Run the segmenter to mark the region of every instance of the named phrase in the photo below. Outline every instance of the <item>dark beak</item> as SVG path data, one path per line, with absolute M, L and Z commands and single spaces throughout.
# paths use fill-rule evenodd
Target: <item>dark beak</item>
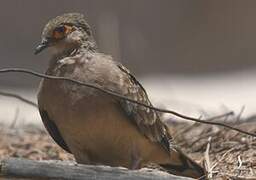
M 34 54 L 36 55 L 48 47 L 49 43 L 49 41 L 45 39 L 43 40 L 42 41 L 35 49 Z

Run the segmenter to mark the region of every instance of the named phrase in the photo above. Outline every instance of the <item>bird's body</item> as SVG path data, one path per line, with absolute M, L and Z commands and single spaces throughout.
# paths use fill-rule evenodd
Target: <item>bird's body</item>
M 81 86 L 71 82 L 47 79 L 41 82 L 38 98 L 38 103 L 43 122 L 53 139 L 63 148 L 74 155 L 77 162 L 85 164 L 100 164 L 114 166 L 123 166 L 132 169 L 137 169 L 146 166 L 152 162 L 161 166 L 171 173 L 194 177 L 200 177 L 204 175 L 204 170 L 198 165 L 182 153 L 178 148 L 173 145 L 172 139 L 167 127 L 161 120 L 157 112 L 153 110 L 110 95 L 89 87 Z M 78 28 L 87 26 L 84 21 L 80 22 L 77 19 L 81 20 L 81 14 L 67 14 L 56 18 L 51 22 L 57 27 L 64 24 L 72 25 L 70 22 L 75 15 L 75 22 L 79 22 L 79 27 L 68 34 L 72 39 L 65 42 L 67 44 L 60 44 L 60 40 L 56 41 L 54 45 L 54 55 L 50 62 L 49 67 L 46 73 L 50 75 L 71 78 L 75 80 L 94 85 L 103 89 L 112 91 L 148 105 L 151 105 L 145 90 L 132 74 L 123 66 L 119 63 L 113 61 L 111 57 L 98 52 L 93 41 L 88 34 L 89 31 L 83 31 Z M 44 34 L 54 34 L 55 29 L 48 24 Z M 81 33 L 87 33 L 84 37 Z M 58 20 L 64 22 L 58 23 Z
M 138 165 L 150 162 L 162 163 L 166 164 L 169 160 L 167 151 L 162 147 L 146 138 L 136 127 L 125 113 L 121 106 L 120 100 L 97 90 L 77 85 L 63 81 L 44 80 L 42 83 L 38 98 L 39 98 L 39 105 L 41 109 L 47 109 L 48 115 L 57 126 L 71 151 L 75 156 L 78 161 L 82 163 L 103 164 L 114 166 L 123 166 L 129 168 L 133 168 L 137 162 Z M 48 69 L 47 74 L 57 76 L 66 77 L 103 87 L 111 86 L 115 92 L 124 94 L 127 89 L 123 89 L 126 85 L 127 76 L 116 64 L 110 57 L 97 53 L 89 53 L 75 56 L 68 59 L 63 59 L 56 62 L 56 64 Z

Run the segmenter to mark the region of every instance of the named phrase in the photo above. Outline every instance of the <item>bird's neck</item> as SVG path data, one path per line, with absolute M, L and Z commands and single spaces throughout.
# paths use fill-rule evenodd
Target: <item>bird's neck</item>
M 79 44 L 63 44 L 56 47 L 53 47 L 51 51 L 52 51 L 52 59 L 57 61 L 58 60 L 62 59 L 66 57 L 71 57 L 81 53 L 93 53 L 98 52 L 98 49 L 96 44 L 94 40 L 92 39 L 88 40 L 90 41 L 83 41 Z
M 96 44 L 94 40 L 93 39 L 89 41 L 85 41 L 83 42 L 78 46 L 66 46 L 65 48 L 61 49 L 55 49 L 55 53 L 52 53 L 52 57 L 49 63 L 49 68 L 54 67 L 56 65 L 57 61 L 61 60 L 61 59 L 69 57 L 73 57 L 80 54 L 85 53 L 94 53 L 98 52 L 98 49 Z
M 90 53 L 98 52 L 98 48 L 95 41 L 93 40 L 95 39 L 90 39 L 90 41 L 86 41 L 82 42 L 81 46 L 79 46 L 78 50 L 77 48 L 77 53 L 86 52 L 92 52 Z

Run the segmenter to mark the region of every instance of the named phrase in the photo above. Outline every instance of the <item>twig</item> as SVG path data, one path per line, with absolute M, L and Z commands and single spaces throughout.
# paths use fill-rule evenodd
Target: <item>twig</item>
M 243 113 L 245 109 L 245 105 L 243 105 L 236 119 L 237 124 L 241 119 Z
M 7 92 L 0 91 L 0 95 L 3 96 L 15 98 L 20 100 L 21 101 L 33 106 L 34 107 L 38 108 L 37 107 L 37 104 L 32 101 L 29 100 L 19 95 L 11 93 L 7 93 Z
M 5 69 L 0 69 L 0 73 L 9 73 L 13 72 L 18 73 L 23 73 L 27 74 L 46 79 L 57 80 L 62 80 L 74 83 L 78 85 L 85 86 L 91 88 L 93 88 L 107 94 L 117 97 L 122 99 L 151 109 L 159 112 L 172 114 L 178 117 L 188 120 L 196 122 L 198 122 L 206 124 L 215 125 L 225 127 L 239 132 L 245 134 L 255 137 L 256 137 L 256 134 L 254 133 L 247 132 L 238 128 L 227 125 L 222 123 L 216 122 L 209 122 L 209 120 L 211 120 L 232 115 L 234 114 L 234 112 L 230 112 L 223 115 L 208 119 L 207 121 L 198 119 L 196 118 L 186 116 L 170 110 L 157 108 L 150 105 L 145 104 L 132 99 L 119 94 L 113 91 L 109 90 L 102 89 L 101 87 L 93 85 L 93 84 L 86 83 L 69 78 L 65 77 L 60 77 L 43 74 L 32 70 L 21 68 L 3 68 Z
M 238 169 L 240 169 L 241 168 L 243 163 L 239 154 L 238 159 Z
M 210 180 L 213 176 L 212 170 L 213 170 L 212 166 L 211 165 L 209 154 L 210 149 L 211 137 L 209 137 L 207 146 L 204 156 L 205 154 L 205 167 L 207 171 L 208 175 L 208 177 Z

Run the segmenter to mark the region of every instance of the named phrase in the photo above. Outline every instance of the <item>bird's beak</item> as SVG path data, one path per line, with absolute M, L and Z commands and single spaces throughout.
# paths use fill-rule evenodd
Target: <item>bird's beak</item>
M 43 39 L 41 43 L 36 47 L 34 53 L 35 55 L 39 53 L 49 46 L 49 41 L 45 39 Z

